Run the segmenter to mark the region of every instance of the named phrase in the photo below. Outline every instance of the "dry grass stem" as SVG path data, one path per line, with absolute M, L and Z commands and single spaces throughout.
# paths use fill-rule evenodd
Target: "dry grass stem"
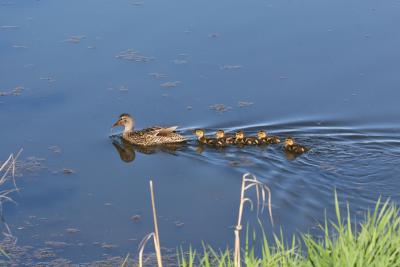
M 15 155 L 11 153 L 6 161 L 0 164 L 0 187 L 5 185 L 7 181 L 11 180 L 13 184 L 13 188 L 0 191 L 0 219 L 6 231 L 3 231 L 3 235 L 10 240 L 15 240 L 12 242 L 16 242 L 16 238 L 14 237 L 8 224 L 4 221 L 3 214 L 3 205 L 2 205 L 4 201 L 8 201 L 15 202 L 12 198 L 8 196 L 11 193 L 19 190 L 17 186 L 15 178 L 16 166 L 17 160 L 23 149 L 19 149 L 21 150 Z M 0 251 L 2 254 L 7 256 L 1 247 L 0 246 Z
M 253 211 L 253 201 L 249 198 L 245 196 L 246 191 L 254 187 L 256 191 L 257 201 L 257 217 L 259 212 L 263 213 L 266 203 L 266 193 L 268 193 L 268 207 L 271 224 L 273 225 L 272 209 L 271 202 L 271 192 L 268 186 L 257 180 L 255 176 L 249 173 L 243 174 L 242 182 L 239 208 L 237 225 L 235 227 L 234 234 L 235 234 L 234 257 L 234 267 L 241 267 L 240 242 L 240 232 L 242 229 L 242 220 L 244 205 L 247 201 L 250 205 Z M 260 210 L 260 195 L 262 205 Z
M 154 228 L 154 232 L 151 233 L 145 236 L 139 245 L 139 267 L 143 267 L 143 253 L 147 242 L 152 238 L 153 238 L 156 255 L 157 261 L 157 265 L 158 267 L 162 267 L 162 263 L 161 248 L 159 238 L 158 226 L 156 209 L 155 204 L 154 191 L 153 187 L 153 183 L 150 179 L 150 187 L 151 199 L 153 215 Z

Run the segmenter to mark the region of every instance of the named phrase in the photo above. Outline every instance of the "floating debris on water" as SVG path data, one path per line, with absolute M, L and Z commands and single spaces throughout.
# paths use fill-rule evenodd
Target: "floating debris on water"
M 65 42 L 66 42 L 74 44 L 79 44 L 81 41 L 82 40 L 86 38 L 86 36 L 82 35 L 78 35 L 76 36 L 72 36 L 65 40 L 62 41 Z
M 67 242 L 57 241 L 46 241 L 43 243 L 47 246 L 55 248 L 64 248 L 70 245 L 71 244 L 65 243 Z
M 101 260 L 91 262 L 71 263 L 71 261 L 67 259 L 59 257 L 54 250 L 58 249 L 60 248 L 35 248 L 32 246 L 18 246 L 14 239 L 6 238 L 1 241 L 0 245 L 3 250 L 7 252 L 7 257 L 0 257 L 0 266 L 25 266 L 48 267 L 56 267 L 67 266 L 76 267 L 80 266 L 91 267 L 97 267 L 101 266 L 103 267 L 122 266 L 124 262 L 128 266 L 137 266 L 137 260 L 130 258 L 125 262 L 125 256 L 111 256 L 105 255 L 105 258 Z M 162 247 L 161 249 L 163 254 L 163 261 L 169 266 L 176 266 L 176 250 Z M 145 253 L 144 257 L 146 258 L 145 266 L 157 266 L 157 261 L 155 253 Z M 116 248 L 118 246 L 102 242 L 94 242 L 93 245 L 109 250 Z M 82 242 L 75 245 L 77 248 L 82 247 Z M 72 244 L 68 244 L 68 248 L 74 245 Z M 133 241 L 137 241 L 137 239 L 129 239 Z
M 63 174 L 68 175 L 73 174 L 76 172 L 74 170 L 66 168 L 65 167 L 62 171 Z
M 55 145 L 51 146 L 49 146 L 48 149 L 52 152 L 56 154 L 60 154 L 61 152 L 61 148 Z
M 141 221 L 141 216 L 139 215 L 133 215 L 131 218 L 131 219 L 133 222 L 137 222 Z
M 75 234 L 80 232 L 80 230 L 76 228 L 69 228 L 65 229 L 66 233 L 71 234 Z
M 41 248 L 36 250 L 33 255 L 36 259 L 42 260 L 43 259 L 52 258 L 56 257 L 56 255 L 51 249 L 45 248 Z
M 187 64 L 189 62 L 187 60 L 183 59 L 174 59 L 172 62 L 177 65 Z
M 240 65 L 224 65 L 219 68 L 222 70 L 237 70 L 242 68 L 244 66 Z
M 100 244 L 101 248 L 109 250 L 117 248 L 119 246 L 112 244 L 106 243 L 102 243 Z
M 252 106 L 254 104 L 253 102 L 243 101 L 239 101 L 238 103 L 238 107 L 240 107 L 240 108 Z
M 23 161 L 19 161 L 19 159 L 16 163 L 16 174 L 15 172 L 16 177 L 22 177 L 24 172 L 29 172 L 30 174 L 37 173 L 44 169 L 46 169 L 46 167 L 44 164 L 45 159 L 32 156 L 27 158 Z
M 139 53 L 139 52 L 132 49 L 127 49 L 127 50 L 120 52 L 117 56 L 116 54 L 115 58 L 125 60 L 138 62 L 142 62 L 146 63 L 154 60 L 154 58 L 152 57 L 145 56 Z
M 119 91 L 125 92 L 129 90 L 128 87 L 127 87 L 124 85 L 123 85 L 119 87 Z
M 211 38 L 217 38 L 221 35 L 219 33 L 215 32 L 216 33 L 212 33 L 208 36 Z
M 28 47 L 29 46 L 21 45 L 12 45 L 13 48 L 21 49 L 19 48 L 23 49 L 27 49 Z
M 180 221 L 176 221 L 174 222 L 175 226 L 179 227 L 183 227 L 184 225 L 184 223 Z
M 21 95 L 21 94 L 24 89 L 24 87 L 20 86 L 18 86 L 13 89 L 8 91 L 0 91 L 0 96 L 17 96 Z
M 208 107 L 210 108 L 208 109 L 213 110 L 219 113 L 223 113 L 228 111 L 232 108 L 223 104 L 215 104 Z
M 19 26 L 9 25 L 2 25 L 1 27 L 0 25 L 0 29 L 7 30 L 12 30 L 19 29 Z
M 149 73 L 149 77 L 150 76 L 153 78 L 158 80 L 159 79 L 163 79 L 169 77 L 165 74 L 161 73 Z
M 188 63 L 188 59 L 189 55 L 186 53 L 180 53 L 179 55 L 178 53 L 178 58 L 173 60 L 172 62 L 177 65 L 187 64 Z
M 181 85 L 181 81 L 176 81 L 172 82 L 167 82 L 160 84 L 161 87 L 166 88 L 172 88 L 177 87 L 180 83 Z
M 38 78 L 41 80 L 45 80 L 49 82 L 50 83 L 52 83 L 56 81 L 56 79 L 52 77 L 48 76 L 50 77 L 42 77 Z
M 88 46 L 87 49 L 96 49 L 96 46 Z
M 120 86 L 116 88 L 112 87 L 106 88 L 111 91 L 112 91 L 116 90 L 121 92 L 125 92 L 129 91 L 129 88 L 125 85 L 120 85 Z
M 135 7 L 139 7 L 143 6 L 143 2 L 141 1 L 135 1 L 131 2 L 131 5 Z
M 194 108 L 190 105 L 189 105 L 185 108 L 188 110 L 192 110 Z

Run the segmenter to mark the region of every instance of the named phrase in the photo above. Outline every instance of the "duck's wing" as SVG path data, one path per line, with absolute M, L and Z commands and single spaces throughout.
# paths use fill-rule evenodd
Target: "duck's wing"
M 146 128 L 141 130 L 135 131 L 135 134 L 140 135 L 156 135 L 160 129 L 162 129 L 161 127 L 155 126 L 156 127 Z
M 156 130 L 155 131 L 155 135 L 160 136 L 166 136 L 174 132 L 178 127 L 179 126 L 171 126 L 173 127 L 164 128 L 160 128 Z

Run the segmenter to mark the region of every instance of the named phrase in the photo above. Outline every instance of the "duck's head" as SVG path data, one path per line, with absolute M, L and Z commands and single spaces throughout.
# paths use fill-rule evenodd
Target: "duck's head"
M 263 139 L 267 137 L 267 135 L 266 131 L 262 130 L 261 130 L 257 132 L 257 138 L 259 139 Z
M 196 129 L 195 131 L 195 135 L 199 138 L 203 138 L 205 135 L 205 130 L 203 129 Z
M 285 139 L 285 146 L 289 146 L 294 144 L 294 138 L 290 137 L 289 137 Z
M 244 139 L 245 135 L 243 131 L 240 131 L 236 132 L 235 136 L 236 140 L 239 140 Z
M 125 127 L 124 131 L 130 131 L 133 129 L 134 125 L 134 120 L 129 114 L 125 113 L 124 113 L 120 115 L 117 121 L 113 124 L 112 128 L 119 126 L 121 126 Z
M 215 133 L 216 138 L 221 139 L 219 138 L 224 138 L 225 136 L 225 132 L 223 130 L 220 130 L 216 131 L 216 135 Z

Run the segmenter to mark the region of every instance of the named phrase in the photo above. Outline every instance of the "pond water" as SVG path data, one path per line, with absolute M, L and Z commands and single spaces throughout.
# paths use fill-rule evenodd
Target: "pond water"
M 236 220 L 242 174 L 250 171 L 271 188 L 275 228 L 265 219 L 265 232 L 271 233 L 282 228 L 287 236 L 312 229 L 324 218 L 324 209 L 332 218 L 335 187 L 342 202 L 349 201 L 354 215 L 371 207 L 380 196 L 399 202 L 400 142 L 399 126 L 400 66 L 399 1 L 356 0 L 350 1 L 292 0 L 218 1 L 110 1 L 106 0 L 68 1 L 28 1 L 0 0 L 0 159 L 6 159 L 9 154 L 23 148 L 21 160 L 27 166 L 17 180 L 20 192 L 12 195 L 17 204 L 6 203 L 3 214 L 20 246 L 51 247 L 56 255 L 75 263 L 92 261 L 112 256 L 136 255 L 138 243 L 152 228 L 148 183 L 154 180 L 162 246 L 174 249 L 181 245 L 201 248 L 203 241 L 218 248 L 224 248 L 233 241 L 232 227 Z M 110 128 L 120 113 L 131 113 L 136 119 L 138 128 L 156 125 L 179 125 L 181 130 L 191 141 L 175 150 L 146 151 L 123 147 L 115 137 L 110 138 Z M 191 131 L 200 126 L 212 134 L 219 128 L 231 133 L 243 128 L 250 135 L 262 128 L 283 138 L 290 135 L 311 148 L 310 152 L 295 158 L 286 155 L 280 146 L 215 149 L 199 147 Z M 245 221 L 255 215 L 247 212 Z M 44 260 L 37 256 L 31 262 Z

